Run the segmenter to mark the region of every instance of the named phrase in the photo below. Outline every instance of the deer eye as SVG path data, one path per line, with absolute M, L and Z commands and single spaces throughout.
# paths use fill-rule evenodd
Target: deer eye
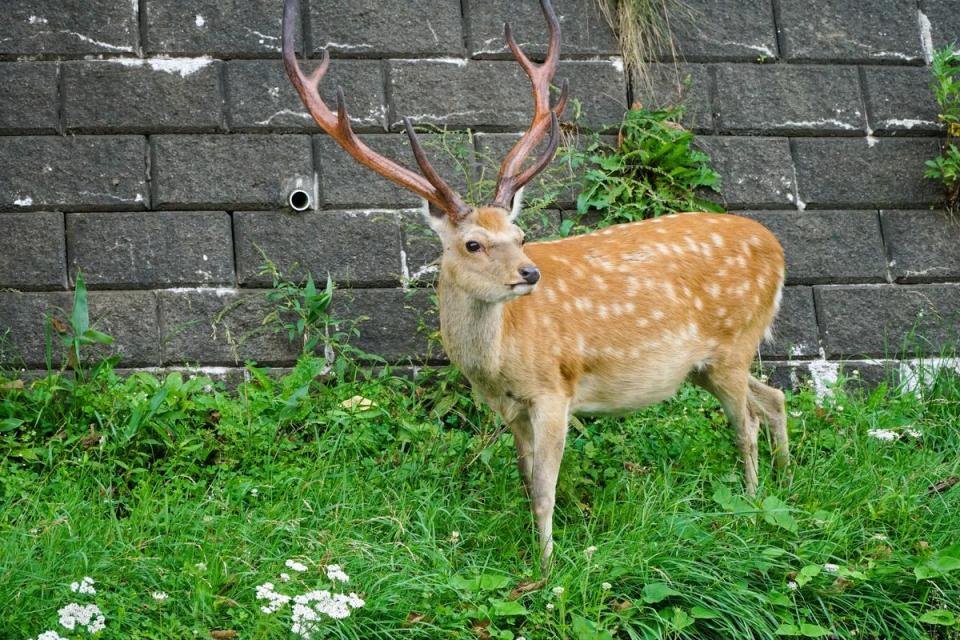
M 480 251 L 482 249 L 482 245 L 478 242 L 473 240 L 465 242 L 465 247 L 467 251 L 472 253 Z

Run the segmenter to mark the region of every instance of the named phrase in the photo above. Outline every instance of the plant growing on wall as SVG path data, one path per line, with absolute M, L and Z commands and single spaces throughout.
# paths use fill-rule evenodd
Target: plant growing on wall
M 679 123 L 683 108 L 651 111 L 635 105 L 625 113 L 616 146 L 607 145 L 598 138 L 588 147 L 583 159 L 586 167 L 582 189 L 576 202 L 579 214 L 594 210 L 600 213 L 600 225 L 634 221 L 682 211 L 723 211 L 719 206 L 698 196 L 697 189 L 705 188 L 718 191 L 720 177 L 709 165 L 709 156 L 692 147 L 693 134 Z
M 649 60 L 659 57 L 675 60 L 679 57 L 673 42 L 670 21 L 670 14 L 679 12 L 681 17 L 689 17 L 690 9 L 680 0 L 596 0 L 598 7 L 617 38 L 626 68 L 634 73 L 634 77 L 643 82 L 648 82 L 647 65 Z
M 960 205 L 960 149 L 956 143 L 960 138 L 960 55 L 954 53 L 953 47 L 946 47 L 935 52 L 932 63 L 934 79 L 932 85 L 935 97 L 940 108 L 939 120 L 946 126 L 946 138 L 942 154 L 936 158 L 926 162 L 925 177 L 941 181 L 945 188 L 945 202 L 948 212 L 956 214 Z

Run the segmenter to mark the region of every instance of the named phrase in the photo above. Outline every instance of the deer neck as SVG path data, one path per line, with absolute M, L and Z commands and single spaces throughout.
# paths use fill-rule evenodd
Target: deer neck
M 494 383 L 499 377 L 501 366 L 504 308 L 504 302 L 492 303 L 479 300 L 456 286 L 445 284 L 441 281 L 439 291 L 441 332 L 445 349 L 452 361 L 460 367 L 472 383 L 486 386 Z

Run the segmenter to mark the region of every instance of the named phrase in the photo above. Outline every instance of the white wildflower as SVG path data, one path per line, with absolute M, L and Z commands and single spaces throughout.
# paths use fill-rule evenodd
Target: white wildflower
M 105 618 L 98 606 L 94 604 L 82 606 L 77 603 L 71 603 L 58 610 L 59 620 L 60 624 L 67 629 L 73 631 L 78 625 L 86 627 L 88 633 L 95 633 L 101 630 L 105 627 Z
M 59 635 L 56 631 L 50 630 L 51 631 L 46 631 L 37 636 L 36 640 L 69 640 L 64 637 Z
M 154 600 L 160 602 L 167 600 L 169 596 L 167 593 L 160 591 L 154 591 L 151 595 Z
M 886 429 L 870 429 L 868 432 L 868 436 L 882 441 L 892 441 L 897 440 L 900 436 L 894 431 Z
M 589 545 L 585 550 L 585 553 L 589 559 L 598 549 L 595 545 Z
M 256 589 L 256 600 L 268 600 L 267 604 L 261 606 L 261 610 L 266 614 L 272 614 L 278 610 L 290 601 L 290 597 L 284 594 L 274 591 L 274 585 L 270 582 L 259 585 Z
M 255 497 L 258 496 L 259 491 L 258 490 L 257 488 L 253 488 L 250 490 L 250 494 Z
M 922 433 L 914 429 L 910 428 L 906 428 L 905 431 L 906 434 L 915 439 L 919 439 L 922 437 Z
M 553 603 L 547 603 L 546 605 L 546 609 L 549 610 L 553 610 L 554 608 L 554 607 Z
M 604 590 L 611 590 L 612 588 L 612 584 L 608 582 L 604 582 L 603 584 L 602 582 L 601 588 Z
M 880 541 L 886 541 L 889 539 L 886 535 L 879 533 L 872 535 L 871 538 L 872 539 Z
M 72 582 L 70 586 L 72 592 L 92 595 L 96 594 L 96 590 L 93 586 L 95 582 L 90 576 L 86 576 L 79 582 Z
M 564 592 L 564 587 L 560 586 L 557 586 L 552 589 L 553 594 L 557 595 L 558 596 L 562 595 Z
M 282 572 L 281 572 L 279 577 L 282 582 L 287 582 L 290 580 L 290 576 L 288 573 Z
M 339 565 L 328 565 L 326 568 L 326 576 L 332 581 L 349 582 L 349 577 L 342 569 Z
M 325 590 L 315 590 L 296 596 L 294 600 L 291 631 L 308 640 L 316 629 L 322 614 L 334 619 L 343 619 L 350 616 L 350 609 L 362 607 L 366 603 L 355 593 L 345 594 L 333 594 Z
M 195 566 L 198 570 L 202 571 L 206 571 L 207 570 L 207 566 L 205 562 L 200 562 L 195 564 Z
M 285 562 L 285 566 L 295 571 L 299 572 L 303 572 L 307 571 L 307 567 L 303 564 L 291 559 L 290 559 Z
M 798 585 L 796 582 L 792 581 L 788 581 L 787 586 L 791 591 L 795 591 L 798 589 Z
M 451 536 L 450 537 L 452 542 L 456 542 L 459 540 L 460 536 L 460 532 L 455 530 L 451 532 Z
M 839 567 L 837 564 L 829 563 L 825 563 L 823 566 L 823 570 L 828 573 L 835 573 L 838 571 Z

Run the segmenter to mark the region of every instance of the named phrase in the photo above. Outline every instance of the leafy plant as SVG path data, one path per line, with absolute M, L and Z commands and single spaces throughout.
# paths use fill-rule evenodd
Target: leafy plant
M 946 126 L 946 136 L 943 152 L 940 156 L 926 162 L 925 177 L 941 181 L 945 189 L 945 202 L 948 212 L 957 213 L 960 202 L 960 150 L 955 141 L 960 139 L 960 55 L 954 53 L 953 47 L 946 47 L 934 52 L 932 67 L 934 78 L 932 86 L 936 100 L 940 108 L 939 120 Z
M 680 124 L 681 108 L 651 111 L 635 105 L 625 114 L 616 146 L 607 145 L 598 138 L 587 148 L 584 184 L 577 201 L 577 209 L 581 215 L 593 210 L 599 212 L 601 225 L 639 220 L 681 211 L 699 210 L 722 211 L 717 205 L 698 196 L 696 190 L 704 188 L 718 191 L 719 175 L 710 168 L 708 155 L 692 147 L 693 134 Z
M 110 345 L 114 339 L 105 333 L 97 330 L 90 325 L 88 295 L 82 273 L 77 273 L 73 302 L 70 314 L 66 322 L 53 316 L 48 317 L 45 325 L 46 340 L 45 357 L 48 372 L 53 370 L 53 333 L 59 334 L 66 351 L 66 365 L 78 376 L 84 376 L 81 354 L 81 348 L 91 345 L 98 344 Z

